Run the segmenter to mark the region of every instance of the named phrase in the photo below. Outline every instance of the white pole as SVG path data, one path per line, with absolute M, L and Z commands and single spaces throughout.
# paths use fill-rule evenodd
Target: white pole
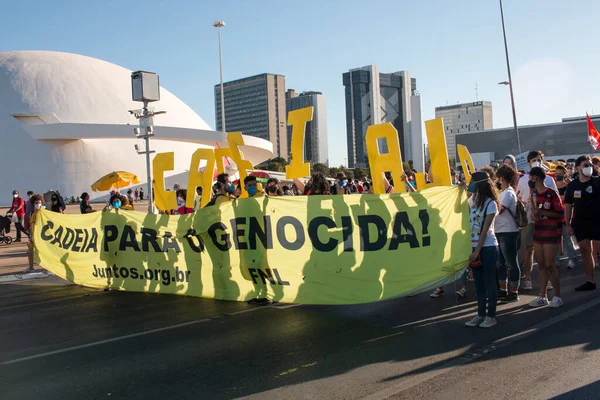
M 221 103 L 221 113 L 222 127 L 221 131 L 226 132 L 225 114 L 224 97 L 223 73 L 222 64 L 222 56 L 221 41 L 220 28 L 224 26 L 224 22 L 217 22 L 212 25 L 217 28 L 218 32 L 219 59 L 220 67 L 220 81 Z

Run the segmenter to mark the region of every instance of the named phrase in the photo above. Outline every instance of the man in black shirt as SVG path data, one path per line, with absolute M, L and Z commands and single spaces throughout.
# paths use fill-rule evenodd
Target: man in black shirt
M 593 167 L 589 156 L 581 156 L 576 161 L 575 165 L 579 178 L 569 183 L 565 194 L 565 215 L 567 232 L 571 235 L 575 235 L 582 255 L 587 282 L 574 290 L 578 291 L 595 290 L 596 286 L 594 275 L 595 262 L 592 248 L 600 249 L 600 178 L 593 176 Z

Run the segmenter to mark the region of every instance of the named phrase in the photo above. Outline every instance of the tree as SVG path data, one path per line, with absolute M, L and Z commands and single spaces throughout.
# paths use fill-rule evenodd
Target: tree
M 329 169 L 328 176 L 332 178 L 336 178 L 337 174 L 342 171 L 337 167 L 330 167 Z
M 362 180 L 368 176 L 368 172 L 364 169 L 360 168 L 355 168 L 353 172 L 354 172 L 354 178 L 360 180 Z
M 319 173 L 319 172 L 323 174 L 327 177 L 329 174 L 329 168 L 326 164 L 320 163 L 316 163 L 312 165 L 312 173 Z
M 272 171 L 279 172 L 285 172 L 285 166 L 290 164 L 286 161 L 286 160 L 280 157 L 277 157 L 270 160 L 269 159 L 268 165 L 268 169 Z

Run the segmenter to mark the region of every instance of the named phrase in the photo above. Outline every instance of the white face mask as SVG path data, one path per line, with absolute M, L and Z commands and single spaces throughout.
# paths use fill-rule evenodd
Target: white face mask
M 535 161 L 531 163 L 531 167 L 533 168 L 537 167 L 541 167 L 542 163 L 541 165 L 541 162 L 537 161 Z
M 582 168 L 582 174 L 587 177 L 591 177 L 593 172 L 593 167 L 589 166 L 591 167 L 588 167 Z
M 13 195 L 14 198 L 18 198 L 19 197 L 18 194 L 13 194 Z
M 40 203 L 36 203 L 34 206 L 36 210 L 38 210 L 42 208 L 42 204 Z
M 183 207 L 185 204 L 185 199 L 179 198 L 177 198 L 177 201 L 178 207 Z

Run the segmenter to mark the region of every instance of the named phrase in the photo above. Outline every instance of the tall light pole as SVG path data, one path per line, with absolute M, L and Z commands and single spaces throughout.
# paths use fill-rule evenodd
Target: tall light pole
M 222 60 L 221 40 L 220 29 L 225 26 L 225 21 L 217 21 L 213 23 L 213 26 L 217 28 L 218 34 L 219 57 L 220 69 L 220 80 L 221 102 L 221 108 L 222 132 L 226 132 L 225 118 L 224 95 L 223 77 Z
M 132 89 L 132 101 L 143 102 L 143 109 L 131 110 L 129 112 L 139 119 L 139 128 L 134 128 L 134 133 L 136 137 L 145 141 L 145 150 L 141 151 L 137 145 L 134 146 L 138 154 L 143 154 L 146 156 L 148 213 L 154 213 L 152 191 L 153 186 L 150 155 L 156 151 L 150 150 L 150 138 L 154 136 L 153 119 L 154 115 L 164 114 L 166 111 L 155 111 L 149 108 L 149 102 L 160 101 L 160 90 L 159 77 L 155 72 L 139 71 L 131 73 Z
M 508 78 L 508 82 L 502 82 L 498 84 L 506 84 L 508 83 L 510 94 L 512 110 L 514 129 L 517 141 L 517 146 L 520 155 L 522 151 L 521 148 L 520 139 L 516 117 L 515 105 L 514 101 L 513 88 L 513 81 L 512 81 L 507 43 L 505 27 L 503 11 L 503 7 L 502 0 L 499 0 L 503 33 L 505 52 L 507 66 Z

